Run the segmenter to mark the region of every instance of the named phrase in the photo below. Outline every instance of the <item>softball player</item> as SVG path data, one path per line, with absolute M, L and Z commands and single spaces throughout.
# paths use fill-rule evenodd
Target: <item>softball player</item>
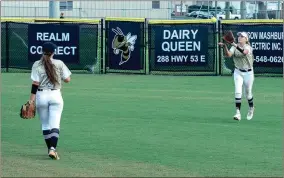
M 254 110 L 253 97 L 252 90 L 254 79 L 253 63 L 254 59 L 252 48 L 249 43 L 248 34 L 245 32 L 239 32 L 237 33 L 238 37 L 238 44 L 234 43 L 233 41 L 232 46 L 229 51 L 227 47 L 224 43 L 219 43 L 220 46 L 224 47 L 224 51 L 225 55 L 229 57 L 233 57 L 235 68 L 233 76 L 234 76 L 235 90 L 235 99 L 236 113 L 233 118 L 236 120 L 241 120 L 241 111 L 240 113 L 241 106 L 242 90 L 244 86 L 244 88 L 245 94 L 248 101 L 249 107 L 249 109 L 247 115 L 247 120 L 251 120 L 253 118 Z
M 34 62 L 32 67 L 31 78 L 33 82 L 32 85 L 30 100 L 35 102 L 38 114 L 41 121 L 41 125 L 43 133 L 44 138 L 48 149 L 48 155 L 53 159 L 58 160 L 59 158 L 58 154 L 56 150 L 57 145 L 59 136 L 60 124 L 61 116 L 63 109 L 63 99 L 60 90 L 62 86 L 62 80 L 66 83 L 70 82 L 71 78 L 71 72 L 64 63 L 60 60 L 53 59 L 54 54 L 56 47 L 56 45 L 50 42 L 45 42 L 42 47 L 43 55 L 40 60 Z

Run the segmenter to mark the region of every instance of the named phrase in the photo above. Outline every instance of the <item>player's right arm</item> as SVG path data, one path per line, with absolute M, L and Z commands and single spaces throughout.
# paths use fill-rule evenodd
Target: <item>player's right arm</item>
M 71 75 L 72 73 L 71 72 L 66 65 L 62 62 L 62 76 L 61 76 L 63 80 L 65 83 L 69 83 L 71 80 Z
M 64 80 L 65 83 L 69 83 L 71 81 L 71 77 L 69 77 L 65 79 Z
M 233 55 L 235 49 L 233 48 L 235 47 L 231 47 L 231 48 L 229 51 L 226 44 L 222 43 L 218 43 L 219 45 L 219 46 L 223 47 L 225 56 L 230 57 Z

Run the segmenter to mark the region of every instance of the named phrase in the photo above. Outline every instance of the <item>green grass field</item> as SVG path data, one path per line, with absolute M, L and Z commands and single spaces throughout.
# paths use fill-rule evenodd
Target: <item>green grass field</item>
M 62 117 L 60 138 L 58 148 L 61 159 L 57 161 L 49 159 L 43 138 L 39 119 L 29 120 L 22 120 L 19 116 L 20 107 L 29 97 L 31 81 L 28 74 L 12 73 L 2 73 L 2 176 L 24 177 L 41 176 L 49 177 L 56 176 L 119 176 L 123 177 L 130 176 L 236 176 L 257 176 L 282 177 L 282 113 L 283 107 L 282 78 L 272 78 L 256 77 L 254 87 L 255 109 L 255 117 L 250 121 L 246 121 L 247 101 L 243 99 L 242 110 L 242 120 L 238 122 L 232 119 L 234 112 L 234 89 L 232 77 L 159 76 L 143 75 L 115 75 L 111 74 L 103 75 L 73 74 L 71 83 L 64 86 L 62 91 L 65 103 Z

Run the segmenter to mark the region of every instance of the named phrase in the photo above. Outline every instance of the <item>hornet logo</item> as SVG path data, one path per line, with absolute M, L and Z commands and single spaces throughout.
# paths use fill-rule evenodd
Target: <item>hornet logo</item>
M 112 30 L 115 34 L 114 38 L 112 42 L 112 47 L 114 51 L 114 54 L 118 55 L 120 51 L 121 53 L 121 59 L 119 65 L 121 65 L 129 60 L 129 59 L 131 55 L 131 51 L 134 51 L 134 45 L 137 38 L 137 35 L 135 35 L 131 36 L 131 33 L 129 33 L 125 36 L 119 27 L 116 28 L 118 29 L 112 29 Z

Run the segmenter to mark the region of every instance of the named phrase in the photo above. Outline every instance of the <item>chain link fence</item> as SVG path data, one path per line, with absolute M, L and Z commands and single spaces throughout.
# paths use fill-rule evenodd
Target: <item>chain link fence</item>
M 226 23 L 226 22 L 221 23 L 220 27 L 219 36 L 219 41 L 223 41 L 220 38 L 229 31 L 232 31 L 237 41 L 237 32 L 241 32 L 244 31 L 248 33 L 249 37 L 249 43 L 253 49 L 254 61 L 254 73 L 257 75 L 278 75 L 283 74 L 283 24 L 278 22 L 274 23 L 271 21 L 263 21 L 261 22 L 240 22 L 236 24 L 231 22 Z M 232 58 L 225 57 L 223 52 L 220 48 L 219 52 L 220 58 L 220 69 L 221 75 L 226 75 L 230 74 L 234 70 L 234 66 Z M 230 49 L 230 45 L 227 47 Z
M 66 65 L 69 67 L 72 72 L 77 73 L 101 73 L 101 60 L 102 50 L 100 34 L 101 34 L 101 22 L 99 21 L 95 23 L 89 22 L 89 23 L 70 21 L 60 22 L 44 20 L 37 20 L 30 22 L 15 22 L 7 21 L 1 23 L 1 38 L 1 50 L 2 54 L 1 65 L 2 72 L 29 72 L 33 63 L 29 58 L 29 53 L 31 53 L 31 44 L 29 44 L 29 24 L 52 24 L 58 26 L 54 28 L 60 28 L 60 26 L 70 24 L 75 24 L 79 29 L 79 33 L 75 35 L 79 36 L 79 41 L 75 42 L 80 49 L 78 54 L 79 62 L 75 63 L 69 62 L 67 61 Z M 59 46 L 62 42 L 58 42 Z M 40 50 L 38 48 L 34 50 Z M 60 59 L 59 55 L 57 59 Z M 39 57 L 37 60 L 41 59 Z
M 90 18 L 102 18 L 107 16 L 112 17 L 122 17 L 129 18 L 129 17 L 153 19 L 179 19 L 200 18 L 198 19 L 210 18 L 210 16 L 214 16 L 218 19 L 277 19 L 281 19 L 283 11 L 283 1 L 262 1 L 258 0 L 236 1 L 210 1 L 198 0 L 168 1 L 159 1 L 123 0 L 111 1 L 107 0 L 103 1 L 92 1 L 76 0 L 74 1 L 60 1 L 60 2 L 56 10 L 64 13 L 64 18 L 81 18 L 85 19 Z M 15 17 L 20 18 L 24 17 L 43 18 L 49 17 L 49 1 L 31 1 L 27 0 L 25 1 L 3 1 L 1 8 L 1 17 Z M 60 14 L 58 14 L 59 19 Z
M 50 24 L 57 25 L 49 28 L 56 32 L 66 26 L 75 25 L 78 29 L 74 36 L 76 37 L 70 45 L 75 45 L 78 49 L 78 57 L 73 62 L 73 58 L 67 50 L 67 54 L 57 58 L 67 60 L 66 65 L 70 68 L 73 73 L 123 73 L 189 75 L 230 75 L 234 67 L 232 60 L 224 57 L 223 52 L 217 45 L 225 33 L 230 29 L 235 34 L 240 31 L 244 31 L 249 33 L 250 43 L 254 50 L 254 56 L 255 58 L 254 67 L 256 75 L 275 76 L 283 75 L 283 25 L 280 20 L 238 20 L 216 21 L 216 19 L 182 20 L 150 20 L 142 18 L 108 18 L 100 20 L 61 20 L 39 19 L 24 19 L 12 20 L 6 19 L 1 25 L 1 72 L 29 72 L 33 63 L 31 55 L 31 50 L 34 42 L 29 35 L 30 31 L 37 31 L 29 28 L 33 23 L 41 26 Z M 63 41 L 58 44 L 63 46 Z M 39 60 L 40 56 L 34 59 Z

